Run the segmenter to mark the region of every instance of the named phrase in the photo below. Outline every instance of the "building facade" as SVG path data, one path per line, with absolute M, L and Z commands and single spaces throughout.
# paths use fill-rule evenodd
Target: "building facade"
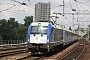
M 48 3 L 41 2 L 43 3 L 40 2 L 36 4 L 35 5 L 35 20 L 36 22 L 45 21 L 49 21 L 50 19 L 50 14 L 51 6 L 50 2 Z

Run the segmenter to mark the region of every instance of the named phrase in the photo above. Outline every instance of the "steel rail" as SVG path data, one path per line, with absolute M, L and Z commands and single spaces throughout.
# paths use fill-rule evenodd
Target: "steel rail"
M 77 48 L 75 48 L 70 52 L 61 58 L 59 59 L 62 60 L 66 60 L 64 59 L 69 58 L 67 57 L 71 54 L 80 46 L 83 46 L 83 48 L 79 55 L 78 54 L 77 58 L 74 58 L 70 60 L 76 59 L 74 60 L 78 60 L 78 59 L 82 54 L 85 48 L 85 44 L 84 46 L 85 42 L 84 44 L 80 43 L 79 46 L 75 47 Z M 74 55 L 74 57 L 75 57 L 75 56 Z
M 44 57 L 45 56 L 36 57 L 38 56 L 29 55 L 28 56 L 17 59 L 18 60 L 29 60 L 27 59 L 36 60 L 45 60 L 43 59 Z
M 85 45 L 84 45 L 84 47 L 81 53 L 80 53 L 80 55 L 75 59 L 78 60 L 85 50 Z M 85 44 L 85 43 L 84 43 Z
M 21 49 L 19 50 L 9 51 L 2 53 L 4 52 L 0 53 L 0 58 L 11 55 L 23 53 L 27 52 L 26 49 Z

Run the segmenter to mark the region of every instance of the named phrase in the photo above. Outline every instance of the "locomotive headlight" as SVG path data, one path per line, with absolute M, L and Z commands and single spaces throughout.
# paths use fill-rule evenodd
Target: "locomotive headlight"
M 31 52 L 28 53 L 31 54 Z
M 47 45 L 48 48 L 51 46 Z

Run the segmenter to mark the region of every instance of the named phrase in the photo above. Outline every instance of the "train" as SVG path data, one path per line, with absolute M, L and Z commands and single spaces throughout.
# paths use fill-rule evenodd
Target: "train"
M 27 39 L 26 40 L 27 44 L 27 48 L 29 52 L 29 53 L 34 54 L 46 54 L 52 51 L 59 50 L 63 48 L 64 46 L 74 42 L 77 41 L 80 36 L 80 35 L 77 34 L 72 32 L 73 31 L 67 30 L 59 26 L 56 26 L 54 25 L 50 22 L 33 22 L 29 25 L 27 33 Z

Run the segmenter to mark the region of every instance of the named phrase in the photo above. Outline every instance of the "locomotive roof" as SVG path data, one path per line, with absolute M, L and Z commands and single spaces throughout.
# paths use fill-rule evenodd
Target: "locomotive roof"
M 39 23 L 43 26 L 48 26 L 49 22 L 33 22 L 30 24 L 34 25 L 38 25 Z
M 34 26 L 39 24 L 37 23 L 39 23 L 43 26 L 48 26 L 49 23 L 53 26 L 53 28 L 61 29 L 63 28 L 58 25 L 53 25 L 53 24 L 49 22 L 33 22 L 30 24 Z
M 76 33 L 70 30 L 68 30 L 64 28 L 60 27 L 60 25 L 53 25 L 53 24 L 49 22 L 33 22 L 30 24 L 34 26 L 39 24 L 37 23 L 39 23 L 43 26 L 48 26 L 49 23 L 54 27 L 52 28 L 61 29 L 62 29 L 69 32 L 76 34 Z M 77 35 L 78 35 L 78 34 L 77 33 Z

